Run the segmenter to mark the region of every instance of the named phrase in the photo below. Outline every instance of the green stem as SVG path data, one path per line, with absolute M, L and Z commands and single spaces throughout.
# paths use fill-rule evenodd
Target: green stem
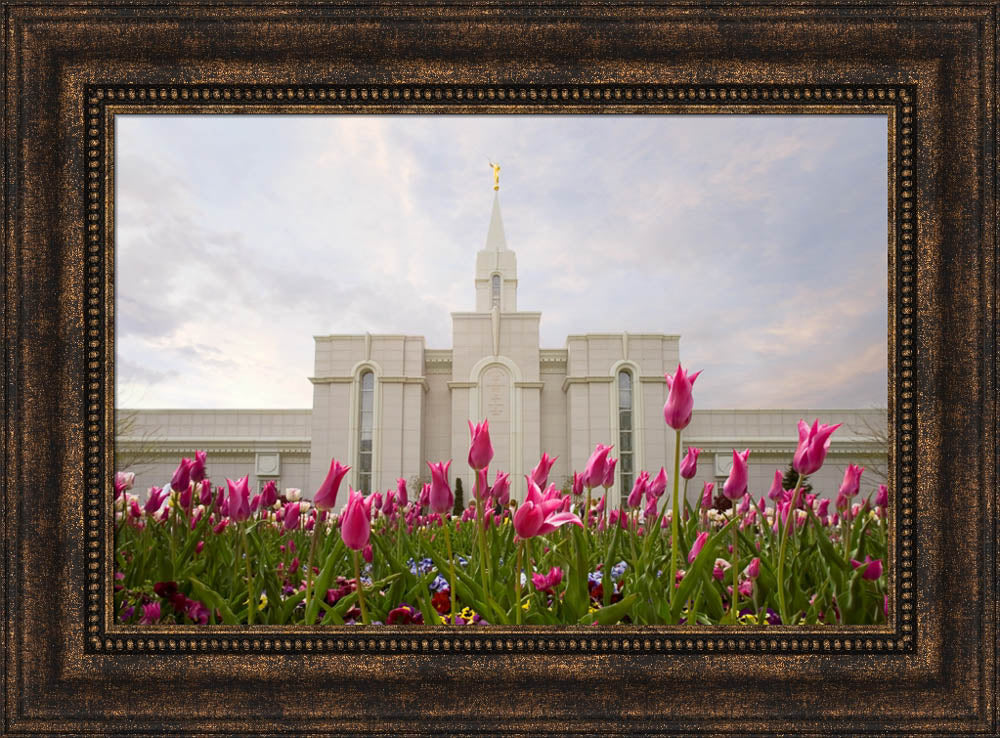
M 479 474 L 475 474 L 474 489 L 474 497 L 476 505 L 477 536 L 480 550 L 480 560 L 481 574 L 484 596 L 490 591 L 488 583 L 489 579 L 487 567 L 487 551 L 485 535 L 485 514 L 480 497 L 479 482 Z
M 785 596 L 786 583 L 784 579 L 784 566 L 789 532 L 789 528 L 794 527 L 794 517 L 797 504 L 799 491 L 803 480 L 803 475 L 799 473 L 788 512 L 786 522 L 782 525 L 780 510 L 775 510 L 781 531 L 781 541 L 779 551 L 777 571 L 777 585 L 780 615 L 782 624 L 788 624 L 788 615 Z
M 733 548 L 732 563 L 731 567 L 733 572 L 732 581 L 733 579 L 733 590 L 730 602 L 730 619 L 733 625 L 737 623 L 738 614 L 738 540 L 737 525 L 735 522 L 732 527 L 732 542 Z
M 453 625 L 457 622 L 456 597 L 456 591 L 455 584 L 456 580 L 454 560 L 450 536 L 450 520 L 445 520 L 443 525 L 450 565 L 451 582 L 450 580 L 450 599 L 451 621 Z
M 253 581 L 251 573 L 250 560 L 247 532 L 245 524 L 241 528 L 244 547 L 247 578 L 248 602 L 248 625 L 253 625 L 254 621 L 254 614 L 258 603 L 254 599 L 253 587 L 252 585 Z
M 355 575 L 359 604 L 362 615 L 362 622 L 365 626 L 369 624 L 367 612 L 363 594 L 363 589 L 360 577 L 360 552 L 354 549 L 353 554 Z
M 521 625 L 521 615 L 522 611 L 521 604 L 521 574 L 523 547 L 523 540 L 518 545 L 517 565 L 515 571 L 515 621 L 517 625 Z
M 318 530 L 320 526 L 319 519 L 318 513 L 313 527 L 311 543 L 307 563 L 307 584 L 305 602 L 305 609 L 308 613 L 310 600 L 313 595 L 312 589 L 313 585 L 313 575 L 312 564 L 314 559 L 318 536 Z M 311 626 L 311 623 L 306 624 Z
M 584 513 L 584 533 L 588 532 L 589 525 L 590 511 L 592 499 L 591 496 L 591 489 L 588 485 L 587 490 L 587 502 L 586 507 Z
M 679 514 L 679 471 L 680 461 L 681 431 L 677 429 L 675 440 L 675 459 L 673 480 L 672 499 L 671 544 L 671 569 L 668 589 L 670 593 L 670 603 L 673 604 L 675 589 L 674 585 L 678 569 Z

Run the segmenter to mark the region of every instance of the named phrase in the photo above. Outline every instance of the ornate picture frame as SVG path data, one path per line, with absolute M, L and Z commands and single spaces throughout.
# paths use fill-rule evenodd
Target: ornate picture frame
M 582 733 L 997 733 L 996 245 L 996 153 L 997 5 L 688 6 L 684 5 L 598 6 L 537 3 L 502 9 L 488 2 L 442 5 L 35 5 L 5 2 L 4 499 L 5 733 L 87 732 Z M 475 113 L 868 112 L 889 117 L 889 358 L 892 624 L 824 629 L 501 627 L 451 634 L 447 629 L 117 626 L 110 606 L 114 432 L 113 311 L 113 117 L 123 113 L 302 112 L 309 107 L 328 113 Z

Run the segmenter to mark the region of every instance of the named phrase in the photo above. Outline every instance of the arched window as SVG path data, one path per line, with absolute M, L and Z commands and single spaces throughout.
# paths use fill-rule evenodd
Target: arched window
M 634 407 L 633 396 L 633 376 L 628 370 L 621 370 L 618 374 L 619 445 L 619 457 L 618 466 L 621 482 L 620 491 L 623 496 L 628 494 L 631 490 L 633 482 L 634 437 L 633 414 Z
M 492 277 L 492 307 L 500 307 L 501 283 L 501 276 L 495 273 Z
M 365 370 L 360 377 L 360 386 L 358 456 L 357 464 L 358 472 L 358 489 L 366 494 L 370 493 L 372 484 L 373 436 L 374 398 L 374 373 L 370 370 Z

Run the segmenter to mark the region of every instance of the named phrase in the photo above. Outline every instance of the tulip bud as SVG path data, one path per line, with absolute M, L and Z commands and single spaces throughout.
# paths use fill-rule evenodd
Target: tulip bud
M 690 480 L 696 475 L 697 467 L 697 459 L 702 449 L 693 447 L 689 447 L 684 458 L 680 463 L 680 474 L 682 478 Z
M 336 505 L 336 499 L 340 485 L 344 477 L 351 467 L 342 465 L 338 460 L 332 459 L 328 473 L 314 496 L 313 501 L 317 508 L 324 510 L 328 510 L 333 509 Z M 292 497 L 286 495 L 288 500 L 292 500 Z
M 693 563 L 707 541 L 709 536 L 708 531 L 703 531 L 698 534 L 694 542 L 688 555 L 688 561 L 689 565 Z
M 831 442 L 831 435 L 840 425 L 821 425 L 817 419 L 810 428 L 803 419 L 798 423 L 799 441 L 793 460 L 793 466 L 797 472 L 803 475 L 813 474 L 820 469 L 824 461 Z
M 667 401 L 664 407 L 664 417 L 666 424 L 675 430 L 683 430 L 690 422 L 694 404 L 692 393 L 693 385 L 701 371 L 688 375 L 679 364 L 677 370 L 673 375 L 665 373 L 665 377 L 669 392 Z
M 876 495 L 875 502 L 876 507 L 886 508 L 888 505 L 888 490 L 886 484 L 880 484 Z
M 542 488 L 546 486 L 549 474 L 551 469 L 558 457 L 549 457 L 547 453 L 543 453 L 539 462 L 533 470 L 530 475 L 535 484 Z
M 738 453 L 734 448 L 733 453 L 733 464 L 729 476 L 724 484 L 723 490 L 723 494 L 726 498 L 734 501 L 741 498 L 747 493 L 748 475 L 748 458 L 750 453 L 750 449 L 746 449 L 743 453 Z
M 771 501 L 779 500 L 784 496 L 783 481 L 783 475 L 780 469 L 776 469 L 771 486 L 767 494 L 768 499 L 773 500 Z
M 490 440 L 488 429 L 488 420 L 484 420 L 481 424 L 472 425 L 472 420 L 468 421 L 471 437 L 471 443 L 468 458 L 469 466 L 477 471 L 488 466 L 494 455 L 494 450 Z
M 616 463 L 617 465 L 617 459 L 612 459 L 608 458 L 605 469 L 605 475 L 602 486 L 606 488 L 611 488 L 614 484 Z
M 451 510 L 454 504 L 454 497 L 447 479 L 448 471 L 451 461 L 440 463 L 428 463 L 432 477 L 428 500 L 431 511 L 441 514 Z
M 372 546 L 369 542 L 364 548 L 362 554 L 364 561 L 368 563 L 372 563 L 373 559 L 373 551 Z

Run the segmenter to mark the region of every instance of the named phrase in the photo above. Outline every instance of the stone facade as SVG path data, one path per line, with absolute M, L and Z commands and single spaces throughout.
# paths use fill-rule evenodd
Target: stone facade
M 495 454 L 492 468 L 511 472 L 513 497 L 524 497 L 524 478 L 544 452 L 558 457 L 549 480 L 566 485 L 574 470 L 582 470 L 596 443 L 613 443 L 619 474 L 609 502 L 617 502 L 620 490 L 627 494 L 638 469 L 672 471 L 675 435 L 665 424 L 661 413 L 668 393 L 663 373 L 673 372 L 680 360 L 679 336 L 658 334 L 588 334 L 567 336 L 564 348 L 541 348 L 539 337 L 540 313 L 517 310 L 516 254 L 506 246 L 499 203 L 495 196 L 485 247 L 476 254 L 474 312 L 452 312 L 452 349 L 427 350 L 423 336 L 385 335 L 332 335 L 315 337 L 314 397 L 312 410 L 120 411 L 129 420 L 127 434 L 119 439 L 119 452 L 142 459 L 136 466 L 138 489 L 167 482 L 179 458 L 201 448 L 209 451 L 209 474 L 217 483 L 249 473 L 257 485 L 274 478 L 281 487 L 298 487 L 309 498 L 325 476 L 332 457 L 352 465 L 349 483 L 367 490 L 388 490 L 400 476 L 412 482 L 429 478 L 426 462 L 453 459 L 452 480 L 461 477 L 469 501 L 473 479 L 466 462 L 469 440 L 468 421 L 488 418 Z M 787 468 L 795 448 L 799 418 L 845 424 L 834 436 L 828 464 L 812 480 L 815 489 L 829 496 L 835 493 L 847 463 L 864 463 L 885 472 L 885 410 L 768 409 L 764 410 L 696 410 L 681 443 L 703 448 L 698 477 L 690 485 L 692 500 L 704 481 L 722 481 L 728 473 L 733 448 L 751 448 L 751 494 L 766 494 L 776 468 Z

